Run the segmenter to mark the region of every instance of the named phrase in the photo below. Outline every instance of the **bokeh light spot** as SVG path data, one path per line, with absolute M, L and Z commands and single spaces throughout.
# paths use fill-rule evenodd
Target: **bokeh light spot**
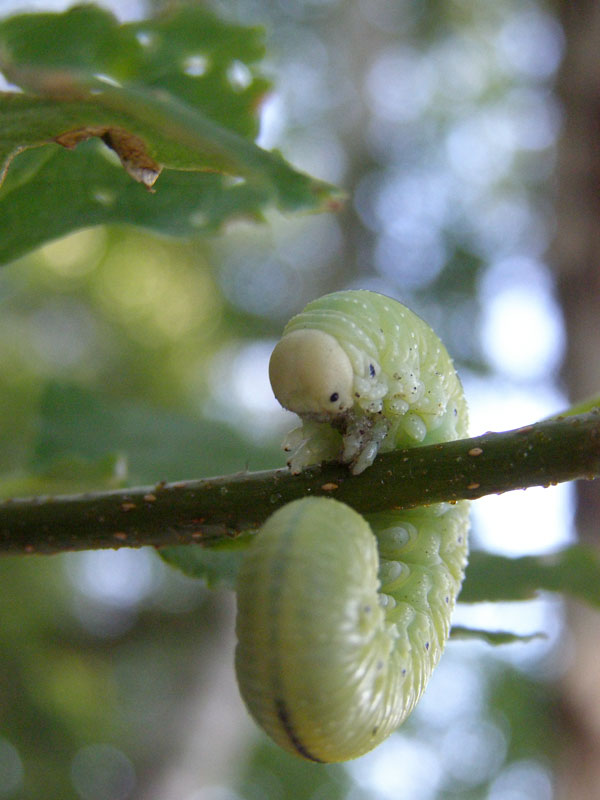
M 0 738 L 0 798 L 9 798 L 22 787 L 24 772 L 22 762 L 17 750 L 6 738 Z
M 514 379 L 533 381 L 551 376 L 561 363 L 565 345 L 562 321 L 557 304 L 549 294 L 542 293 L 539 288 L 511 285 L 501 290 L 485 304 L 482 317 L 482 341 L 485 355 L 498 371 Z
M 74 757 L 71 767 L 71 779 L 74 787 L 81 800 L 127 800 L 130 796 L 135 787 L 136 779 L 134 768 L 129 758 L 120 750 L 110 745 L 100 744 L 93 744 L 80 749 Z

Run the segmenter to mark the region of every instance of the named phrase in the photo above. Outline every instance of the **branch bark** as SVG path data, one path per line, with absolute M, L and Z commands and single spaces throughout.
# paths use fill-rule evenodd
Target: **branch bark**
M 11 499 L 0 503 L 0 553 L 57 553 L 72 550 L 151 546 L 159 547 L 196 542 L 210 544 L 258 527 L 273 511 L 291 500 L 308 495 L 330 495 L 363 513 L 405 508 L 446 501 L 450 502 L 534 486 L 545 486 L 575 479 L 592 479 L 600 474 L 600 408 L 588 413 L 545 421 L 504 433 L 487 433 L 479 437 L 382 454 L 363 474 L 354 477 L 340 463 L 313 467 L 296 476 L 282 469 L 80 495 Z

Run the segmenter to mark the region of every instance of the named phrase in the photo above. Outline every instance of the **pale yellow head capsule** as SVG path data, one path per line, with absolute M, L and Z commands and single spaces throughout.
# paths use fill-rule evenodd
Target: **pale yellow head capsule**
M 335 417 L 353 406 L 353 369 L 347 354 L 334 337 L 322 331 L 307 328 L 290 332 L 282 337 L 272 353 L 269 368 L 270 381 L 275 395 L 282 406 L 300 415 L 308 415 L 317 419 Z

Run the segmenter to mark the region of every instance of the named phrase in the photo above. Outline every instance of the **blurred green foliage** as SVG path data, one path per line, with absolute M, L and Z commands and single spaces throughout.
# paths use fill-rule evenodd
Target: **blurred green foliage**
M 239 778 L 236 788 L 246 800 L 261 800 L 261 798 L 276 797 L 281 800 L 344 800 L 352 784 L 349 778 L 340 765 L 318 765 L 306 763 L 295 758 L 268 741 L 265 741 L 255 748 Z
M 76 234 L 6 268 L 0 278 L 0 388 L 1 494 L 5 496 L 76 491 L 232 472 L 249 467 L 259 469 L 283 462 L 274 436 L 262 446 L 240 434 L 240 427 L 202 414 L 211 389 L 210 362 L 221 347 L 245 341 L 218 289 L 204 249 L 153 240 L 139 234 L 97 229 Z M 177 735 L 176 722 L 186 695 L 202 679 L 202 653 L 211 651 L 210 637 L 220 635 L 218 599 L 206 606 L 203 585 L 166 568 L 153 555 L 141 552 L 125 567 L 106 565 L 97 580 L 108 582 L 124 568 L 125 584 L 137 581 L 152 562 L 151 591 L 128 603 L 81 590 L 80 556 L 0 560 L 2 595 L 0 630 L 0 739 L 17 748 L 19 769 L 0 756 L 0 776 L 21 775 L 15 791 L 1 796 L 32 800 L 44 797 L 77 798 L 70 767 L 82 747 L 109 743 L 134 761 L 138 788 L 172 753 L 172 745 L 143 732 L 148 718 Z M 265 321 L 264 335 L 274 335 L 274 324 Z
M 492 601 L 513 601 L 530 599 L 542 590 L 566 593 L 596 607 L 600 605 L 600 560 L 597 550 L 585 545 L 575 545 L 550 555 L 509 558 L 476 550 L 470 554 L 464 587 L 460 597 L 461 602 L 470 603 Z

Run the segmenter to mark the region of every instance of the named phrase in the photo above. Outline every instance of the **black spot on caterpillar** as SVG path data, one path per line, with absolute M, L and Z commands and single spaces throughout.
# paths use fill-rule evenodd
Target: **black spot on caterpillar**
M 463 578 L 467 552 L 468 503 L 442 504 L 407 511 L 374 513 L 366 518 L 334 499 L 310 497 L 289 503 L 271 516 L 259 531 L 243 562 L 239 575 L 236 666 L 241 693 L 252 715 L 274 740 L 291 752 L 313 761 L 332 762 L 359 757 L 385 739 L 415 707 L 446 644 L 453 607 Z M 432 330 L 402 304 L 370 292 L 338 292 L 315 301 L 288 323 L 271 359 L 271 383 L 280 402 L 300 415 L 303 426 L 290 434 L 285 443 L 293 472 L 326 459 L 339 458 L 356 474 L 370 466 L 378 451 L 463 438 L 467 433 L 467 412 L 461 385 L 445 348 Z

